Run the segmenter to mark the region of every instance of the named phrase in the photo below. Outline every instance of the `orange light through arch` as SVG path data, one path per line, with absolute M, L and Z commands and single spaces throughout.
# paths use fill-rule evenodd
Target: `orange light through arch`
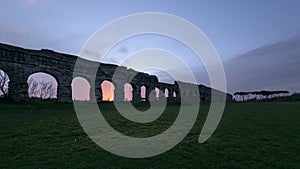
M 106 80 L 104 81 L 103 81 L 101 85 L 102 93 L 102 100 L 105 101 L 113 101 L 114 99 L 114 89 L 115 89 L 113 84 L 110 82 Z

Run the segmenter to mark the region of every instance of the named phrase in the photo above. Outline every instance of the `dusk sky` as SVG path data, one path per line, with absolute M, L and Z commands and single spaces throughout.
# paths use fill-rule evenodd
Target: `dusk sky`
M 233 0 L 219 1 L 213 0 L 209 1 L 193 0 L 186 1 L 172 0 L 113 0 L 105 1 L 37 0 L 12 0 L 0 2 L 0 43 L 6 43 L 27 48 L 37 49 L 46 48 L 60 52 L 78 55 L 85 43 L 92 34 L 108 23 L 123 16 L 136 13 L 147 12 L 162 12 L 178 16 L 187 20 L 196 26 L 205 33 L 215 47 L 223 62 L 227 79 L 229 93 L 243 90 L 258 90 L 267 89 L 296 91 L 300 93 L 300 9 L 300 0 L 269 0 L 261 1 L 257 0 L 249 1 Z M 143 48 L 155 47 L 170 50 L 188 62 L 188 56 L 193 54 L 177 41 L 155 36 L 150 37 L 146 36 L 134 37 L 125 41 L 114 48 L 111 54 L 115 56 L 115 60 L 103 60 L 107 62 L 118 64 L 118 59 Z M 198 82 L 208 85 L 209 81 L 206 76 L 205 69 L 195 70 Z M 168 77 L 158 73 L 160 81 L 168 81 Z

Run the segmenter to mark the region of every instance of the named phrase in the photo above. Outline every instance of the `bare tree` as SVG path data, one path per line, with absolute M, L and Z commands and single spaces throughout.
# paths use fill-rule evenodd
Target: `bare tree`
M 38 98 L 43 99 L 48 99 L 53 98 L 55 97 L 56 89 L 52 82 L 42 81 L 38 82 L 30 78 L 28 82 L 29 89 L 28 92 L 30 97 Z
M 8 97 L 8 86 L 9 78 L 8 76 L 4 71 L 0 70 L 0 96 L 2 96 L 6 98 Z
M 38 82 L 33 80 L 31 77 L 28 82 L 28 88 L 29 90 L 28 91 L 29 97 L 37 97 L 38 91 L 39 93 L 38 86 Z
M 41 81 L 40 84 L 40 98 L 42 99 L 46 99 L 53 98 L 55 94 L 56 90 L 52 82 Z

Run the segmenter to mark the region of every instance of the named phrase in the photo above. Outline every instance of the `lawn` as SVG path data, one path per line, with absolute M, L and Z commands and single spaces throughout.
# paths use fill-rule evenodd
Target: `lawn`
M 84 132 L 79 123 L 72 104 L 45 103 L 41 104 L 0 104 L 0 168 L 107 168 L 205 168 L 209 169 L 218 168 L 226 168 L 230 169 L 241 168 L 257 168 L 272 169 L 277 168 L 300 169 L 300 102 L 262 102 L 260 103 L 228 103 L 221 122 L 213 136 L 204 144 L 198 144 L 198 138 L 209 108 L 209 104 L 202 104 L 197 120 L 193 128 L 183 141 L 172 149 L 157 156 L 141 159 L 133 159 L 121 157 L 110 153 L 97 146 Z M 169 105 L 163 115 L 153 122 L 143 125 L 131 122 L 119 115 L 111 103 L 101 103 L 99 106 L 105 117 L 115 129 L 127 135 L 138 137 L 148 137 L 161 133 L 169 127 L 177 116 L 179 105 Z M 146 109 L 148 105 L 138 104 L 137 109 Z

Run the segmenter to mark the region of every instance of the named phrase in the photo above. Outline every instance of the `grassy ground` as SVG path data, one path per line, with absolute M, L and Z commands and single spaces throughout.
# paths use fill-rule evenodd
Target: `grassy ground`
M 198 144 L 197 142 L 209 105 L 201 105 L 197 121 L 187 137 L 177 146 L 163 154 L 154 157 L 142 159 L 132 159 L 116 156 L 102 149 L 90 140 L 81 127 L 77 119 L 72 105 L 66 104 L 37 104 L 33 105 L 17 104 L 0 104 L 0 168 L 210 168 L 226 168 L 230 169 L 239 168 L 284 168 L 293 169 L 300 168 L 300 102 L 283 102 L 279 103 L 227 103 L 221 123 L 217 130 L 206 144 Z M 156 121 L 147 125 L 140 125 L 136 123 L 132 123 L 119 115 L 111 104 L 103 103 L 99 106 L 104 112 L 104 116 L 114 128 L 127 135 L 142 137 L 159 134 L 170 126 L 176 117 L 179 106 L 170 105 L 164 114 Z M 145 105 L 136 105 L 140 109 L 145 109 Z

